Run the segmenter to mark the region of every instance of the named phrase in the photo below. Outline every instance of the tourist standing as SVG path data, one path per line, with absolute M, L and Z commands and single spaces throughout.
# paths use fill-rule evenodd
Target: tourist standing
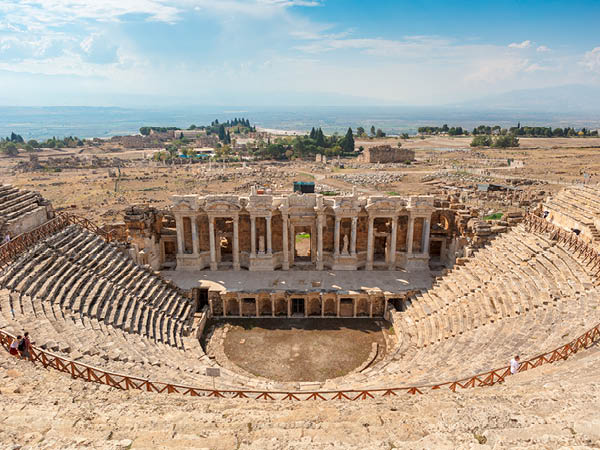
M 28 332 L 25 332 L 23 337 L 19 344 L 19 350 L 21 354 L 21 357 L 25 359 L 31 359 L 30 348 L 31 348 L 31 344 Z
M 520 359 L 519 355 L 516 355 L 510 362 L 510 371 L 512 375 L 516 374 L 518 372 L 520 365 Z
M 18 346 L 19 346 L 22 336 L 18 335 L 16 339 L 13 339 L 10 345 L 9 349 L 9 353 L 14 356 L 19 356 Z

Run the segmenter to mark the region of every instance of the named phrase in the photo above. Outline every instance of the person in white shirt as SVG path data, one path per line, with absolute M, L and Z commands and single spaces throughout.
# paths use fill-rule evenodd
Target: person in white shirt
M 510 362 L 510 371 L 513 375 L 517 373 L 519 369 L 520 365 L 520 358 L 517 354 Z

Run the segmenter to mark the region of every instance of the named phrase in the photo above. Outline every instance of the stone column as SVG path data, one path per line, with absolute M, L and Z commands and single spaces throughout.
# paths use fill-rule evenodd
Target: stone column
M 429 253 L 430 233 L 430 219 L 425 219 L 423 223 L 422 246 L 422 253 L 427 254 Z
M 198 233 L 196 217 L 195 216 L 191 216 L 190 218 L 192 230 L 192 253 L 195 255 L 199 254 L 199 246 Z
M 368 221 L 368 231 L 367 254 L 367 259 L 366 270 L 373 270 L 374 250 L 374 218 L 369 216 Z
M 287 305 L 287 317 L 290 318 L 291 316 L 291 299 L 290 297 L 286 297 Z
M 334 243 L 334 255 L 337 256 L 339 255 L 340 239 L 340 219 L 337 215 L 335 218 Z
M 357 316 L 357 312 L 358 298 L 353 298 L 353 317 L 356 318 Z
M 289 253 L 288 230 L 288 221 L 287 212 L 282 212 L 283 228 L 282 234 L 283 246 L 283 255 L 282 270 L 289 270 Z
M 260 315 L 259 300 L 260 302 L 259 298 L 256 298 L 255 301 L 255 303 L 256 317 L 259 317 Z
M 251 216 L 250 221 L 251 219 L 251 255 L 249 256 L 253 257 L 256 256 L 256 221 L 254 216 Z
M 340 315 L 341 301 L 339 297 L 339 296 L 336 297 L 337 307 L 337 316 L 339 319 Z
M 408 220 L 407 241 L 406 246 L 408 255 L 412 255 L 413 245 L 414 223 L 414 219 L 411 214 L 410 216 L 409 214 Z
M 351 233 L 350 252 L 352 256 L 356 256 L 356 252 L 357 230 L 357 225 L 358 217 L 353 217 L 352 220 Z
M 209 231 L 210 253 L 210 270 L 217 270 L 216 252 L 215 235 L 215 217 L 209 217 Z
M 271 303 L 272 313 L 272 317 L 275 317 L 275 300 L 273 296 L 271 294 Z
M 392 220 L 391 240 L 391 244 L 389 264 L 389 270 L 395 270 L 396 266 L 396 258 L 397 236 L 397 224 L 398 220 L 397 217 L 393 217 Z
M 290 231 L 290 241 L 291 245 L 289 258 L 290 264 L 291 265 L 293 265 L 295 257 L 295 227 L 291 222 L 289 227 Z
M 369 317 L 372 318 L 373 316 L 373 300 L 370 296 L 369 298 Z
M 266 250 L 268 255 L 272 255 L 272 239 L 271 226 L 271 222 L 272 216 L 270 215 L 266 217 L 265 216 L 266 226 L 266 246 L 267 246 Z
M 232 254 L 233 262 L 233 270 L 240 270 L 239 256 L 239 216 L 233 216 L 233 243 L 232 248 L 233 256 Z
M 243 304 L 242 299 L 238 294 L 237 296 L 239 312 L 239 317 L 243 317 Z
M 304 299 L 304 303 L 305 317 L 308 317 L 308 310 L 310 306 L 310 297 L 308 298 L 305 297 Z
M 222 299 L 223 307 L 223 316 L 226 317 L 227 315 L 227 311 L 226 306 L 227 308 L 227 299 L 226 301 L 223 297 Z
M 180 217 L 176 217 L 176 230 L 177 238 L 178 250 L 178 254 L 184 254 L 184 243 L 183 222 L 183 217 L 179 216 Z
M 323 270 L 323 213 L 318 214 L 317 221 L 317 228 L 318 226 L 317 233 L 317 265 L 316 270 Z

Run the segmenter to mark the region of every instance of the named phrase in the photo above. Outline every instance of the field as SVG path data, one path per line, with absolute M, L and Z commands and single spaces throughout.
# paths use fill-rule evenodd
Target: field
M 39 170 L 25 172 L 24 167 L 29 161 L 29 155 L 23 153 L 16 157 L 0 156 L 0 173 L 3 183 L 11 183 L 21 188 L 36 190 L 53 203 L 57 210 L 69 210 L 103 223 L 121 220 L 121 211 L 130 204 L 148 203 L 160 208 L 170 206 L 170 195 L 194 193 L 227 193 L 248 194 L 253 185 L 265 186 L 276 192 L 291 191 L 293 181 L 315 181 L 318 189 L 335 193 L 350 193 L 353 188 L 364 194 L 381 193 L 395 195 L 441 193 L 440 183 L 424 183 L 423 180 L 442 179 L 449 174 L 460 175 L 459 184 L 472 186 L 474 181 L 468 175 L 477 169 L 487 170 L 488 181 L 504 183 L 509 179 L 525 180 L 523 189 L 553 193 L 565 183 L 583 182 L 585 172 L 589 175 L 589 182 L 597 182 L 600 171 L 600 138 L 521 138 L 521 147 L 513 149 L 473 149 L 469 147 L 470 138 L 452 137 L 429 137 L 424 139 L 414 138 L 400 141 L 403 147 L 416 149 L 416 161 L 410 165 L 375 165 L 359 164 L 353 159 L 331 160 L 326 164 L 309 161 L 273 162 L 268 161 L 226 164 L 216 163 L 187 164 L 176 166 L 165 166 L 150 160 L 151 151 L 91 147 L 82 149 L 46 150 L 35 154 L 43 167 Z M 356 141 L 357 148 L 387 143 L 396 146 L 398 139 Z M 505 167 L 508 158 L 524 162 L 522 168 Z M 79 167 L 57 161 L 79 160 Z M 50 167 L 45 167 L 49 159 L 56 161 Z M 390 181 L 383 176 L 397 176 Z M 115 166 L 120 166 L 120 176 Z

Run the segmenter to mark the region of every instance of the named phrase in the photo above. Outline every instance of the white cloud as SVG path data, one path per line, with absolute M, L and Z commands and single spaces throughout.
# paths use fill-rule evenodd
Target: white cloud
M 537 63 L 533 63 L 528 66 L 523 70 L 528 73 L 529 73 L 541 71 L 549 71 L 554 70 L 550 67 L 541 65 Z
M 586 52 L 583 57 L 582 63 L 584 67 L 585 67 L 590 71 L 600 73 L 600 47 L 596 47 L 590 51 Z
M 547 46 L 543 45 L 541 45 L 537 47 L 536 51 L 539 52 L 543 53 L 544 52 L 549 52 L 550 50 Z
M 521 49 L 525 49 L 531 47 L 531 42 L 530 40 L 526 40 L 520 43 L 512 43 L 507 46 L 510 48 Z
M 494 83 L 508 79 L 512 79 L 519 73 L 526 69 L 529 65 L 529 61 L 527 59 L 523 59 L 508 57 L 502 57 L 504 58 L 491 59 L 479 61 L 476 62 L 477 66 L 476 69 L 465 77 L 466 81 L 482 82 L 489 83 Z

